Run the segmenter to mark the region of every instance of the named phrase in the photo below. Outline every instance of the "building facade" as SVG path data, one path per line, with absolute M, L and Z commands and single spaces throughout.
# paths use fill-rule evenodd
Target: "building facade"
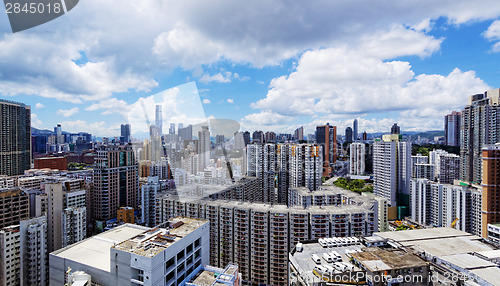
M 30 169 L 31 159 L 31 108 L 25 104 L 1 99 L 0 102 L 0 132 L 2 135 L 0 139 L 0 175 L 5 175 L 9 176 L 18 175 L 22 175 L 24 171 Z
M 117 211 L 119 207 L 126 206 L 137 208 L 138 200 L 138 166 L 131 146 L 121 146 L 105 145 L 97 148 L 97 156 L 95 160 L 94 174 L 92 194 L 92 200 L 93 218 L 100 221 L 105 221 L 116 217 Z

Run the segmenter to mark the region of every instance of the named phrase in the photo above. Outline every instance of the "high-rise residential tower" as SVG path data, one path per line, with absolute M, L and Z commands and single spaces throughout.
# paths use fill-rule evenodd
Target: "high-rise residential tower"
M 198 133 L 198 154 L 200 155 L 199 168 L 198 170 L 202 171 L 207 167 L 210 162 L 210 152 L 211 148 L 210 131 L 208 126 L 202 126 L 202 128 Z
M 332 175 L 332 164 L 336 163 L 337 155 L 337 137 L 336 126 L 331 126 L 327 123 L 326 125 L 322 126 L 316 126 L 316 140 L 317 144 L 321 145 L 323 150 L 322 155 L 323 153 L 323 176 L 328 177 Z
M 25 170 L 30 169 L 31 159 L 31 111 L 30 107 L 22 103 L 0 99 L 0 158 L 0 175 L 5 175 L 10 176 L 23 174 Z
M 363 175 L 365 172 L 365 155 L 366 153 L 365 148 L 365 144 L 363 143 L 355 142 L 355 143 L 349 145 L 350 149 L 350 172 L 348 172 L 352 175 Z
M 304 140 L 303 126 L 302 126 L 298 128 L 294 131 L 294 139 L 298 141 L 303 140 Z
M 402 142 L 400 134 L 389 134 L 383 136 L 382 140 L 374 141 L 374 148 L 373 166 L 374 170 L 374 194 L 385 198 L 392 207 L 402 205 L 408 205 L 409 193 L 409 185 L 411 177 L 411 142 Z
M 97 157 L 95 158 L 94 177 L 92 193 L 92 206 L 94 219 L 101 221 L 105 221 L 116 217 L 117 211 L 121 206 L 127 206 L 137 208 L 138 200 L 138 166 L 131 146 L 102 145 L 97 150 Z
M 482 184 L 482 190 L 483 194 L 482 199 L 482 236 L 487 238 L 487 225 L 493 223 L 500 223 L 500 143 L 497 144 L 484 146 L 482 150 L 483 169 Z
M 453 111 L 453 112 L 445 116 L 444 122 L 445 138 L 445 144 L 451 146 L 460 146 L 460 127 L 461 113 L 459 112 Z
M 462 161 L 460 165 L 461 166 L 460 177 L 461 180 L 480 184 L 482 173 L 482 149 L 484 145 L 500 142 L 500 89 L 486 91 L 484 94 L 477 94 L 469 97 L 469 103 L 462 112 L 461 116 L 460 139 L 460 156 Z

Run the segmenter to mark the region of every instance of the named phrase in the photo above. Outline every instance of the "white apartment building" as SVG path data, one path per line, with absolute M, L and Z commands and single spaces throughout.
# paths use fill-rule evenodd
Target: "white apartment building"
M 141 191 L 140 195 L 141 199 L 141 214 L 142 222 L 147 226 L 152 227 L 156 225 L 155 199 L 157 194 L 167 190 L 168 188 L 166 181 L 162 180 L 155 176 L 151 176 L 147 178 L 147 183 L 141 186 Z
M 365 158 L 366 148 L 364 143 L 353 143 L 349 145 L 350 147 L 350 154 L 349 163 L 350 161 L 349 170 L 349 174 L 354 175 L 364 175 L 365 171 Z
M 237 201 L 240 197 L 252 192 L 252 188 L 259 188 L 255 183 L 258 179 L 246 179 L 246 189 L 232 186 L 216 194 L 211 195 L 205 199 L 179 200 L 178 196 L 165 194 L 162 198 L 157 198 L 158 215 L 164 219 L 177 216 L 184 216 L 210 220 L 210 264 L 217 267 L 221 267 L 231 261 L 239 266 L 244 280 L 267 285 L 288 285 L 288 271 L 286 267 L 288 259 L 288 252 L 297 242 L 325 237 L 338 236 L 369 235 L 376 230 L 378 207 L 377 201 L 336 187 L 325 186 L 323 190 L 312 191 L 302 186 L 296 193 L 304 193 L 315 197 L 308 201 L 314 201 L 317 205 L 287 207 L 286 205 L 272 205 L 253 200 L 249 197 L 245 197 L 248 201 Z M 320 203 L 326 201 L 331 202 L 331 206 Z
M 413 167 L 415 178 L 423 178 L 431 180 L 434 180 L 435 176 L 435 165 L 431 164 L 415 164 Z
M 297 144 L 295 145 L 289 145 L 290 150 L 289 153 L 290 158 L 289 161 L 289 176 L 290 180 L 289 187 L 293 188 L 298 187 L 305 187 L 312 191 L 317 189 L 322 185 L 323 162 L 323 157 L 321 145 L 305 144 Z
M 86 208 L 86 196 L 85 183 L 83 179 L 70 179 L 62 177 L 60 179 L 49 181 L 45 183 L 45 193 L 47 196 L 46 206 L 48 230 L 48 248 L 50 252 L 64 247 L 63 241 L 63 237 L 67 237 L 71 231 L 80 228 L 77 233 L 86 233 L 86 225 L 82 226 L 82 220 L 71 220 L 74 216 L 69 215 L 71 212 L 68 213 L 68 219 L 66 222 L 65 228 L 63 228 L 63 215 L 66 209 L 71 208 Z M 67 224 L 74 221 L 75 225 L 69 225 Z M 81 209 L 77 212 L 83 212 L 87 210 Z M 67 242 L 72 242 L 70 238 Z
M 471 187 L 436 183 L 426 179 L 411 179 L 410 213 L 412 220 L 424 225 L 431 225 L 441 227 L 450 227 L 457 218 L 454 226 L 456 229 L 468 232 L 479 236 L 481 232 L 481 201 L 482 195 L 480 190 Z
M 16 182 L 15 178 L 13 177 L 4 176 L 0 176 L 0 189 L 5 189 L 12 188 L 15 186 Z
M 86 207 L 70 207 L 63 210 L 62 217 L 62 248 L 82 240 L 87 237 L 87 214 Z
M 460 171 L 460 156 L 438 149 L 433 151 L 429 152 L 429 160 L 431 164 L 434 164 L 435 168 L 435 177 L 438 182 L 445 184 L 453 184 L 453 181 L 459 179 Z
M 21 221 L 19 225 L 15 225 L 4 228 L 0 230 L 0 285 L 48 285 L 47 240 L 47 229 L 46 218 L 43 216 L 37 218 Z
M 209 264 L 209 223 L 205 220 L 178 217 L 169 221 L 166 227 L 149 228 L 130 224 L 124 224 L 110 230 L 54 252 L 50 253 L 50 285 L 63 285 L 69 268 L 73 271 L 83 271 L 92 277 L 92 282 L 101 285 L 177 285 L 182 286 L 201 270 L 203 266 Z M 82 251 L 89 255 L 81 256 Z

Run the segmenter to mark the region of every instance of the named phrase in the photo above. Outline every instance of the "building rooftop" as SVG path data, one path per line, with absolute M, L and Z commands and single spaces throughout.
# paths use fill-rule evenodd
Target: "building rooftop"
M 349 259 L 345 254 L 346 250 L 359 250 L 364 249 L 364 246 L 359 244 L 355 245 L 346 246 L 338 247 L 330 247 L 326 248 L 322 247 L 319 243 L 304 243 L 302 252 L 295 251 L 292 255 L 290 252 L 289 259 L 291 263 L 292 263 L 293 267 L 297 269 L 305 279 L 310 279 L 310 281 L 320 282 L 319 278 L 313 274 L 314 267 L 318 265 L 311 258 L 314 253 L 319 256 L 321 260 L 321 264 L 326 264 L 331 265 L 331 263 L 327 263 L 321 256 L 325 253 L 330 253 L 333 251 L 335 251 L 341 255 L 343 262 L 350 264 Z M 357 267 L 354 267 L 354 272 L 362 270 Z
M 146 231 L 150 230 L 150 228 L 132 224 L 124 224 L 110 230 L 91 237 L 62 249 L 55 251 L 50 254 L 80 263 L 98 269 L 110 272 L 110 248 L 117 244 L 136 236 Z
M 496 264 L 486 260 L 484 260 L 476 256 L 471 255 L 466 253 L 458 254 L 437 257 L 440 259 L 456 266 L 462 269 L 470 270 L 489 267 L 496 267 Z
M 194 219 L 183 217 L 177 217 L 169 221 L 172 228 L 171 229 L 157 228 L 150 229 L 139 234 L 120 243 L 113 246 L 114 249 L 133 253 L 147 257 L 153 257 L 161 252 L 190 233 L 208 222 L 207 220 Z
M 487 244 L 482 242 L 482 238 L 468 233 L 451 228 L 441 227 L 442 228 L 437 228 L 410 230 L 391 232 L 378 232 L 373 235 L 387 238 L 393 243 L 413 249 L 416 253 L 423 252 L 431 256 L 438 257 L 448 255 L 486 251 L 493 250 L 493 247 Z
M 484 281 L 489 281 L 490 283 L 493 281 L 500 281 L 500 268 L 496 267 L 490 267 L 486 268 L 476 269 L 469 271 L 478 278 Z
M 394 269 L 402 269 L 416 267 L 423 267 L 427 266 L 427 262 L 422 259 L 416 255 L 399 250 L 378 250 L 374 251 L 368 251 L 356 253 L 352 254 L 353 258 L 363 264 L 366 268 L 372 272 L 384 271 Z

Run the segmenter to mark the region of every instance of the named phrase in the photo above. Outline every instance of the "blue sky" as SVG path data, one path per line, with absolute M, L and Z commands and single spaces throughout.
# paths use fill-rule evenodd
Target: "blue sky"
M 121 123 L 137 120 L 138 103 L 159 93 L 179 86 L 178 101 L 182 98 L 196 101 L 197 116 L 191 114 L 179 104 L 158 99 L 165 109 L 185 111 L 184 117 L 177 113 L 175 118 L 164 117 L 164 124 L 171 122 L 196 123 L 202 116 L 237 120 L 243 130 L 270 130 L 289 133 L 303 125 L 307 134 L 313 132 L 314 126 L 328 122 L 338 126 L 339 134 L 358 117 L 360 131 L 386 132 L 395 121 L 405 130 L 418 131 L 443 129 L 443 117 L 449 112 L 463 108 L 469 95 L 500 87 L 500 2 L 492 1 L 317 1 L 313 3 L 282 1 L 254 1 L 243 5 L 234 1 L 179 1 L 83 0 L 69 13 L 51 22 L 13 35 L 5 14 L 0 19 L 0 97 L 27 103 L 32 106 L 32 126 L 51 130 L 59 122 L 69 132 L 86 131 L 99 136 L 118 136 Z M 131 130 L 138 136 L 145 131 L 141 124 Z

